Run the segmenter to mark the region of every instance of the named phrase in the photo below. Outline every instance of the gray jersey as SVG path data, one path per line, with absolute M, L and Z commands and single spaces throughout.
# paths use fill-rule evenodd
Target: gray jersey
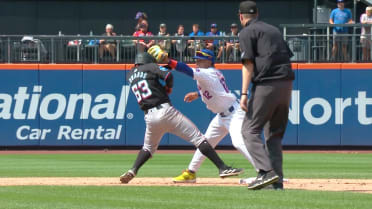
M 152 155 L 157 149 L 161 139 L 165 133 L 171 133 L 182 138 L 198 147 L 205 138 L 203 134 L 199 130 L 189 119 L 173 107 L 162 83 L 164 82 L 167 87 L 171 88 L 173 85 L 173 80 L 171 74 L 168 70 L 153 63 L 142 65 L 133 68 L 128 75 L 128 80 L 130 83 L 133 94 L 136 96 L 138 104 L 145 114 L 146 130 L 143 149 L 149 151 Z

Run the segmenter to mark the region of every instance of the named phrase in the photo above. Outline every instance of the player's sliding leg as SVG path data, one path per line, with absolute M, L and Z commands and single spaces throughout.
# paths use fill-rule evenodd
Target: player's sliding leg
M 219 176 L 223 178 L 226 177 L 238 175 L 242 173 L 243 171 L 243 169 L 239 168 L 233 168 L 229 166 L 227 166 L 217 154 L 216 152 L 206 140 L 204 140 L 198 147 L 198 148 L 200 151 L 202 153 L 214 163 L 219 169 Z
M 197 149 L 194 154 L 192 159 L 189 164 L 188 169 L 187 169 L 181 173 L 182 174 L 178 176 L 174 178 L 173 177 L 173 182 L 178 183 L 195 183 L 196 181 L 196 173 L 206 158 L 200 151 L 201 150 Z M 216 116 L 211 122 L 205 134 L 205 136 L 209 144 L 214 148 L 223 138 L 228 132 L 228 130 L 222 126 L 221 127 L 218 123 L 218 119 Z
M 229 134 L 230 134 L 233 146 L 248 160 L 255 169 L 257 171 L 254 161 L 250 153 L 249 153 L 246 145 L 243 138 L 242 132 L 241 130 L 245 115 L 245 112 L 240 108 L 238 108 L 234 114 L 228 125 L 229 130 Z
M 226 177 L 230 176 L 237 175 L 243 172 L 243 169 L 233 168 L 227 166 L 217 154 L 210 144 L 206 141 L 204 137 L 196 126 L 185 116 L 181 113 L 174 109 L 177 113 L 175 115 L 171 120 L 178 125 L 172 130 L 170 132 L 194 144 L 200 151 L 204 155 L 212 161 L 216 166 L 219 170 L 220 177 Z

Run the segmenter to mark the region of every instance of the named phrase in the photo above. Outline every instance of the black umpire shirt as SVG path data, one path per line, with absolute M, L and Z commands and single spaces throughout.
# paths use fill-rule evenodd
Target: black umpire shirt
M 294 80 L 294 73 L 291 68 L 290 59 L 293 55 L 283 38 L 281 33 L 276 27 L 260 21 L 256 18 L 249 21 L 244 28 L 240 31 L 239 39 L 241 50 L 241 60 L 251 60 L 254 64 L 254 74 L 251 81 L 256 84 L 266 81 L 273 80 Z
M 173 77 L 170 71 L 166 68 L 153 63 L 141 65 L 133 68 L 127 75 L 128 80 L 130 84 L 131 89 L 136 98 L 139 105 L 142 110 L 146 110 L 157 106 L 164 103 L 170 103 L 170 100 L 164 86 L 171 88 L 173 87 Z

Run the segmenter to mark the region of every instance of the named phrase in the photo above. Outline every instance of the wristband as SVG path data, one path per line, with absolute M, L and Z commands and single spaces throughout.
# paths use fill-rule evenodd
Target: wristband
M 169 66 L 173 69 L 175 69 L 177 65 L 178 62 L 176 60 L 170 59 L 169 58 L 168 66 Z
M 246 93 L 241 93 L 241 95 L 249 95 Z
M 199 91 L 197 91 L 198 97 L 201 97 L 201 95 Z

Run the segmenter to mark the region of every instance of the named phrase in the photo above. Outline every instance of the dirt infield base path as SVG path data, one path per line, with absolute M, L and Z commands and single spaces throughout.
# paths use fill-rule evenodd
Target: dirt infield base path
M 0 186 L 26 186 L 37 185 L 76 186 L 246 186 L 239 183 L 239 179 L 235 178 L 219 179 L 221 178 L 198 178 L 197 183 L 191 184 L 173 183 L 171 178 L 135 178 L 128 184 L 120 184 L 119 178 L 93 177 L 21 177 L 17 178 L 0 178 Z M 320 191 L 346 191 L 366 193 L 372 193 L 372 180 L 358 179 L 291 179 L 287 182 L 285 182 L 285 189 L 292 189 L 315 190 Z

